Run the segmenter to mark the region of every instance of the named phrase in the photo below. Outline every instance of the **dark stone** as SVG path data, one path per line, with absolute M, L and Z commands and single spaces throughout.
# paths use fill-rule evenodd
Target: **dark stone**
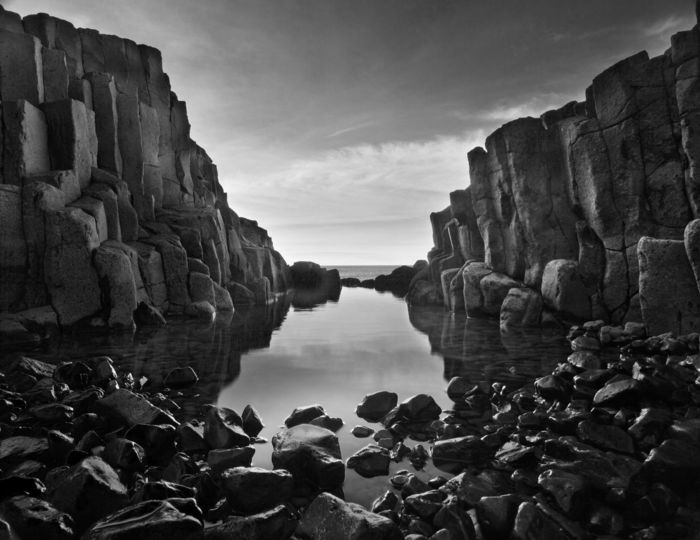
M 620 405 L 635 403 L 639 397 L 641 392 L 641 385 L 637 380 L 630 378 L 609 382 L 599 390 L 596 393 L 593 399 L 593 404 L 601 406 L 622 406 Z
M 272 440 L 273 451 L 272 456 L 272 462 L 275 469 L 286 469 L 294 476 L 296 486 L 302 486 L 307 485 L 315 489 L 332 490 L 342 485 L 345 475 L 345 467 L 342 461 L 339 444 L 337 436 L 328 430 L 307 424 L 302 424 L 277 433 Z
M 642 468 L 651 480 L 665 483 L 674 488 L 687 489 L 696 483 L 700 478 L 700 462 L 698 458 L 700 447 L 690 442 L 676 439 L 667 439 L 656 448 L 652 449 Z
M 310 504 L 299 523 L 298 532 L 301 536 L 321 540 L 343 539 L 348 540 L 403 540 L 403 536 L 397 525 L 390 520 L 377 514 L 370 512 L 357 504 L 346 502 L 328 493 L 322 493 Z
M 109 441 L 105 446 L 102 457 L 108 464 L 115 468 L 121 468 L 130 471 L 135 471 L 142 470 L 144 466 L 146 454 L 143 448 L 137 442 L 123 438 L 117 438 Z
M 176 451 L 175 442 L 177 433 L 175 427 L 168 425 L 136 424 L 126 432 L 124 437 L 137 443 L 144 449 L 148 459 L 158 462 L 163 462 L 170 458 Z
M 358 425 L 353 428 L 351 432 L 355 437 L 362 438 L 366 438 L 372 435 L 375 431 L 371 428 L 366 426 L 362 426 Z
M 583 477 L 569 472 L 553 469 L 549 469 L 540 474 L 538 481 L 539 486 L 545 491 L 550 494 L 561 510 L 573 518 L 580 518 L 585 513 L 588 496 L 588 487 Z
M 397 405 L 398 397 L 396 393 L 385 391 L 380 391 L 365 396 L 360 404 L 357 405 L 356 410 L 357 416 L 371 422 L 378 422 Z
M 432 490 L 408 496 L 404 500 L 404 506 L 410 513 L 430 522 L 441 508 L 446 495 L 438 490 Z
M 173 538 L 192 539 L 197 538 L 202 529 L 202 523 L 196 518 L 182 511 L 170 502 L 161 500 L 148 500 L 122 509 L 108 516 L 94 524 L 82 537 L 86 540 L 148 540 Z
M 256 409 L 250 405 L 246 405 L 242 414 L 242 428 L 249 437 L 257 437 L 264 427 L 264 425 L 260 416 Z
M 333 432 L 337 432 L 343 427 L 344 423 L 342 419 L 338 417 L 331 417 L 325 414 L 316 418 L 315 418 L 309 422 L 312 425 L 322 427 L 329 430 Z
M 230 468 L 239 467 L 246 467 L 251 465 L 252 458 L 255 452 L 254 448 L 249 445 L 244 447 L 225 449 L 218 449 L 210 450 L 207 456 L 207 461 L 213 472 L 218 475 Z
M 386 491 L 385 493 L 373 501 L 371 508 L 372 512 L 378 513 L 389 510 L 392 511 L 396 508 L 399 500 L 395 493 L 392 491 Z
M 74 538 L 73 520 L 70 515 L 60 511 L 46 501 L 31 496 L 19 495 L 5 500 L 0 507 L 0 514 L 17 534 L 21 538 L 40 538 L 44 540 L 66 540 Z
M 129 390 L 123 389 L 119 389 L 95 402 L 94 407 L 96 413 L 115 419 L 121 423 L 131 426 L 138 424 L 169 424 L 175 426 L 179 424 L 172 416 L 161 409 L 153 405 L 144 397 Z
M 310 423 L 313 420 L 325 414 L 324 408 L 320 405 L 316 404 L 317 405 L 310 405 L 296 408 L 285 421 L 285 426 L 289 428 L 297 425 Z
M 215 407 L 210 408 L 205 417 L 204 438 L 207 444 L 213 449 L 222 449 L 236 447 L 247 446 L 250 442 L 250 438 L 245 433 L 239 423 L 228 422 L 225 417 L 225 411 Z
M 293 477 L 287 470 L 280 470 L 271 471 L 255 467 L 250 468 L 242 467 L 230 468 L 221 474 L 221 480 L 223 492 L 232 508 L 240 510 L 248 514 L 255 513 L 272 508 L 291 499 L 293 487 Z
M 10 498 L 19 495 L 24 495 L 32 497 L 39 497 L 47 490 L 43 483 L 37 478 L 29 476 L 17 475 L 10 475 L 0 479 L 0 499 Z
M 475 436 L 467 436 L 457 438 L 441 440 L 436 442 L 433 448 L 432 456 L 434 465 L 439 468 L 449 472 L 454 471 L 458 471 L 469 466 L 481 464 L 484 460 L 488 458 L 490 452 L 486 447 L 481 439 Z
M 633 440 L 625 431 L 618 427 L 613 425 L 603 425 L 589 420 L 585 420 L 579 423 L 577 430 L 578 435 L 581 440 L 603 449 L 607 449 L 630 454 L 634 452 L 635 448 Z
M 558 376 L 552 375 L 547 375 L 540 378 L 535 381 L 535 387 L 539 395 L 543 398 L 550 401 L 568 401 L 570 392 L 570 386 L 565 380 Z
M 493 539 L 507 539 L 511 531 L 519 506 L 522 502 L 522 498 L 514 494 L 507 494 L 503 495 L 482 497 L 476 504 L 475 508 L 477 517 L 480 527 L 486 538 Z
M 188 366 L 186 367 L 181 367 L 175 368 L 169 372 L 164 381 L 164 385 L 171 388 L 183 388 L 191 386 L 197 383 L 199 379 L 196 373 L 192 367 Z
M 389 470 L 390 458 L 388 450 L 379 446 L 373 445 L 368 445 L 358 451 L 347 460 L 347 467 L 354 470 L 363 477 L 368 478 L 376 476 L 388 475 Z
M 297 526 L 298 520 L 295 513 L 283 506 L 279 506 L 271 510 L 250 516 L 233 516 L 224 522 L 205 529 L 201 535 L 202 540 L 229 540 L 233 539 L 242 540 L 287 540 L 291 538 Z
M 145 482 L 137 491 L 134 495 L 133 501 L 164 500 L 174 498 L 191 498 L 195 496 L 196 492 L 194 488 L 176 483 L 163 480 Z

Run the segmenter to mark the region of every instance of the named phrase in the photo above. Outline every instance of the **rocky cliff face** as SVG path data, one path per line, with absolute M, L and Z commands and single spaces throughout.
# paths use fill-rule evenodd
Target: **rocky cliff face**
M 529 324 L 540 322 L 542 307 L 570 318 L 619 322 L 643 318 L 649 323 L 660 308 L 667 323 L 651 323 L 652 331 L 697 331 L 700 327 L 700 299 L 691 268 L 698 268 L 697 224 L 687 225 L 700 215 L 700 33 L 697 28 L 674 35 L 667 53 L 651 59 L 644 51 L 619 62 L 596 77 L 586 92 L 586 102 L 573 102 L 535 118 L 518 119 L 499 128 L 486 139 L 485 147 L 469 152 L 471 186 L 451 194 L 449 207 L 431 215 L 435 245 L 429 255 L 430 268 L 415 280 L 408 300 L 417 303 L 442 299 L 449 308 L 502 316 L 504 323 Z M 675 285 L 660 293 L 669 283 L 653 277 L 665 266 L 664 277 Z
M 266 232 L 256 222 L 239 217 L 230 207 L 217 177 L 217 168 L 205 151 L 191 139 L 186 104 L 173 93 L 158 49 L 88 29 L 77 29 L 70 23 L 41 13 L 23 18 L 0 7 L 0 100 L 2 104 L 2 127 L 0 141 L 0 310 L 5 330 L 53 320 L 64 326 L 86 319 L 113 327 L 132 327 L 134 312 L 151 318 L 157 309 L 163 313 L 210 314 L 215 309 L 232 309 L 232 300 L 264 303 L 287 287 L 287 266 Z

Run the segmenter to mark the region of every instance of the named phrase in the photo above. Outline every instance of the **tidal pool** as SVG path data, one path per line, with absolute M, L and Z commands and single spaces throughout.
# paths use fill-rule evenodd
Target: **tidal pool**
M 28 354 L 51 361 L 71 360 L 109 354 L 121 370 L 131 371 L 136 379 L 146 377 L 150 382 L 149 391 L 156 391 L 172 367 L 191 365 L 201 377 L 197 386 L 184 392 L 179 419 L 195 417 L 203 405 L 212 403 L 240 411 L 250 403 L 259 411 L 266 426 L 261 435 L 269 442 L 255 445 L 254 466 L 270 467 L 271 439 L 295 407 L 319 403 L 329 415 L 341 417 L 346 424 L 338 433 L 344 460 L 373 440 L 356 438 L 349 432 L 357 423 L 380 429 L 355 417 L 354 409 L 365 394 L 379 390 L 396 391 L 400 401 L 420 392 L 431 395 L 444 410 L 452 406 L 445 393 L 446 382 L 455 375 L 469 376 L 473 382 L 508 381 L 544 373 L 567 354 L 568 344 L 561 334 L 534 332 L 501 335 L 496 321 L 476 320 L 445 312 L 441 307 L 408 308 L 404 300 L 370 290 L 344 288 L 338 302 L 330 302 L 311 308 L 296 308 L 288 297 L 274 305 L 219 315 L 215 321 L 172 320 L 165 328 L 128 335 L 81 334 L 66 335 Z M 346 499 L 368 505 L 389 486 L 387 477 L 364 478 L 347 469 L 344 490 Z M 423 480 L 442 473 L 430 465 L 417 473 Z M 391 466 L 391 471 L 414 468 L 406 461 Z M 407 439 L 407 446 L 419 444 Z

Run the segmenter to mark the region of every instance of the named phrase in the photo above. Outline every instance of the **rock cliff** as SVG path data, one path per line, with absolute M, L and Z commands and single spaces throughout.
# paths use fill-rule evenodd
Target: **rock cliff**
M 469 151 L 470 187 L 451 193 L 449 207 L 430 216 L 434 240 L 429 267 L 414 279 L 408 298 L 413 304 L 443 301 L 449 309 L 500 316 L 504 326 L 538 324 L 544 311 L 571 319 L 601 319 L 615 323 L 643 319 L 652 333 L 698 331 L 700 327 L 700 299 L 695 278 L 700 267 L 698 239 L 700 203 L 700 34 L 698 27 L 673 35 L 668 51 L 651 59 L 645 51 L 624 59 L 595 77 L 585 93 L 586 101 L 569 103 L 538 118 L 521 118 L 504 125 L 487 138 L 484 146 Z
M 217 175 L 217 168 L 205 150 L 191 139 L 186 105 L 171 89 L 159 50 L 115 36 L 105 35 L 44 14 L 21 17 L 0 7 L 0 94 L 2 122 L 0 137 L 0 312 L 4 313 L 0 321 L 6 332 L 52 321 L 63 326 L 86 320 L 111 327 L 132 327 L 135 314 L 151 320 L 160 313 L 212 314 L 215 309 L 231 310 L 235 301 L 265 303 L 287 288 L 288 270 L 284 259 L 273 247 L 270 237 L 256 222 L 240 217 L 230 208 Z

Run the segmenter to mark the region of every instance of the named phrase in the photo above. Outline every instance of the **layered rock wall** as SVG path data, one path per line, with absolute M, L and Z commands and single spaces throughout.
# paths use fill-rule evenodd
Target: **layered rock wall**
M 142 304 L 165 313 L 207 313 L 218 309 L 232 309 L 232 300 L 265 303 L 288 287 L 288 268 L 282 256 L 274 250 L 270 236 L 254 221 L 241 218 L 230 208 L 218 178 L 216 167 L 204 149 L 191 139 L 186 105 L 172 90 L 158 49 L 88 29 L 76 28 L 70 23 L 44 14 L 21 17 L 0 7 L 0 97 L 2 117 L 0 144 L 0 269 L 1 275 L 0 312 L 15 313 L 41 308 L 43 314 L 55 313 L 58 324 L 69 325 L 87 318 L 115 327 L 132 325 L 134 308 Z M 22 322 L 22 313 L 10 317 Z
M 508 296 L 507 279 L 517 282 L 515 287 L 540 292 L 546 308 L 577 319 L 602 319 L 615 322 L 638 319 L 655 305 L 639 295 L 642 282 L 647 292 L 651 282 L 643 275 L 640 283 L 640 258 L 645 262 L 644 274 L 655 259 L 639 252 L 639 240 L 645 237 L 675 241 L 683 241 L 686 225 L 700 213 L 700 34 L 697 27 L 673 36 L 669 50 L 652 59 L 644 51 L 621 61 L 594 78 L 583 102 L 573 102 L 535 118 L 522 118 L 506 124 L 487 137 L 485 146 L 469 152 L 471 186 L 464 191 L 452 193 L 447 209 L 430 215 L 435 245 L 429 255 L 432 293 L 425 283 L 413 288 L 408 301 L 420 302 L 440 292 L 447 307 L 484 313 L 484 303 L 498 282 L 500 300 Z M 681 273 L 686 274 L 693 259 L 685 259 Z

